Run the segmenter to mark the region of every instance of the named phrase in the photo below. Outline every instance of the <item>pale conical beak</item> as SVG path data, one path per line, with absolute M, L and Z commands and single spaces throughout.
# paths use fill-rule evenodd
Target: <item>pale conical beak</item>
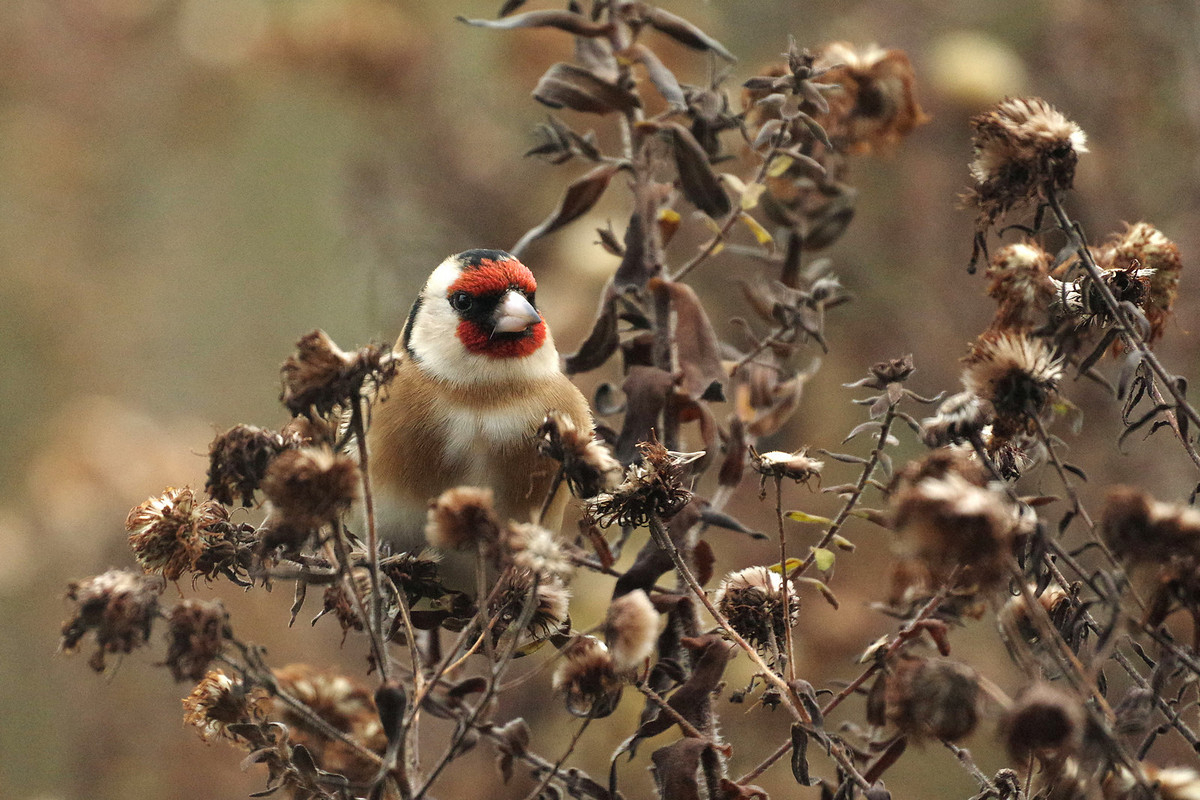
M 521 293 L 514 291 L 509 291 L 504 297 L 495 312 L 493 334 L 523 332 L 531 326 L 541 321 L 540 315 L 531 303 Z

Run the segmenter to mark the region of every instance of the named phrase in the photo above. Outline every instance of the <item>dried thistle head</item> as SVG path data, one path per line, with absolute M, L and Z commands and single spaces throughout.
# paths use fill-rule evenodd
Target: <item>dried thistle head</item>
M 577 497 L 584 499 L 590 498 L 603 491 L 613 488 L 621 479 L 622 469 L 608 445 L 596 438 L 592 431 L 580 430 L 573 420 L 557 411 L 550 411 L 538 432 L 540 453 L 561 462 L 564 476 L 572 493 Z
M 653 654 L 659 631 L 659 614 L 643 589 L 636 589 L 614 599 L 609 605 L 604 628 L 606 642 L 616 670 L 621 671 L 638 669 Z
M 979 681 L 977 673 L 969 666 L 949 659 L 916 657 L 904 654 L 892 660 L 884 677 L 884 700 L 886 719 L 904 733 L 917 740 L 930 737 L 956 742 L 969 735 L 979 723 Z
M 351 504 L 358 499 L 360 490 L 360 476 L 358 466 L 352 459 L 325 446 L 288 450 L 277 457 L 270 465 L 261 486 L 263 492 L 282 521 L 297 528 L 315 530 L 331 522 L 350 508 Z
M 759 649 L 766 651 L 777 651 L 786 640 L 786 628 L 795 625 L 799 617 L 800 600 L 793 584 L 788 586 L 786 613 L 784 601 L 784 578 L 780 573 L 763 566 L 753 566 L 725 576 L 714 598 L 715 605 L 728 620 L 734 631 Z
M 501 564 L 537 574 L 541 582 L 557 580 L 566 582 L 573 570 L 573 564 L 562 546 L 553 533 L 537 524 L 510 522 L 500 533 Z
M 401 553 L 385 557 L 380 562 L 380 570 L 397 588 L 405 593 L 410 606 L 423 599 L 436 599 L 446 594 L 447 590 L 442 584 L 439 575 L 437 554 L 430 551 L 424 551 L 417 553 Z
M 230 726 L 261 722 L 270 703 L 265 692 L 258 688 L 248 689 L 240 679 L 232 678 L 219 669 L 206 673 L 188 696 L 183 699 L 184 723 L 195 726 L 204 741 L 211 741 L 216 738 L 236 739 L 237 735 L 230 731 Z
M 1026 762 L 1031 754 L 1045 757 L 1050 755 L 1059 758 L 1074 754 L 1082 744 L 1085 725 L 1085 715 L 1080 699 L 1046 682 L 1038 682 L 1024 689 L 1016 699 L 1013 707 L 1006 712 L 1001 723 L 1001 732 L 1011 758 L 1018 763 Z
M 689 476 L 688 465 L 705 454 L 701 453 L 682 453 L 669 451 L 657 441 L 639 443 L 644 458 L 629 467 L 621 484 L 611 492 L 601 493 L 589 501 L 589 515 L 599 526 L 608 527 L 615 523 L 629 527 L 636 527 L 646 524 L 652 515 L 666 520 L 678 512 L 690 499 L 691 493 L 684 485 Z
M 1087 152 L 1085 134 L 1080 128 L 1043 99 L 1033 98 L 1008 98 L 989 111 L 972 118 L 974 158 L 969 168 L 975 184 L 967 197 L 979 207 L 979 229 L 985 230 L 1010 209 L 1044 197 L 1047 190 L 1059 192 L 1072 188 L 1078 155 Z
M 764 483 L 769 476 L 778 479 L 788 478 L 799 483 L 805 483 L 814 478 L 819 479 L 825 462 L 807 456 L 807 447 L 792 453 L 773 451 L 760 454 L 751 446 L 750 451 L 753 465 L 762 477 Z
M 1050 585 L 1038 595 L 1036 585 L 1030 585 L 1030 590 L 1049 618 L 1053 626 L 1060 631 L 1069 645 L 1075 637 L 1065 628 L 1072 620 L 1077 607 L 1071 595 L 1059 586 Z M 1008 599 L 997 616 L 997 620 L 1003 630 L 1010 636 L 1015 636 L 1030 644 L 1036 643 L 1041 637 L 1039 630 L 1031 616 L 1031 611 L 1022 594 L 1018 594 Z
M 860 49 L 846 42 L 834 42 L 823 46 L 813 66 L 818 70 L 825 70 L 821 82 L 840 86 L 842 91 L 828 95 L 829 111 L 817 118 L 837 147 L 853 154 L 866 154 L 878 149 L 889 150 L 918 126 L 925 124 L 931 119 L 922 111 L 915 94 L 915 74 L 907 54 L 901 50 L 880 48 L 874 44 Z
M 462 486 L 450 488 L 429 503 L 425 533 L 427 542 L 432 546 L 444 550 L 462 549 L 471 546 L 494 547 L 500 536 L 500 522 L 494 511 L 492 490 L 487 488 Z
M 552 683 L 554 690 L 564 695 L 567 710 L 572 714 L 581 717 L 600 718 L 610 715 L 616 708 L 624 687 L 613 659 L 604 643 L 592 636 L 579 636 L 571 641 L 562 651 L 560 661 L 553 674 Z
M 382 754 L 386 747 L 386 736 L 370 689 L 349 677 L 330 670 L 319 670 L 307 664 L 291 664 L 272 672 L 281 689 L 303 703 L 317 716 L 369 750 Z M 370 780 L 377 768 L 376 764 L 361 757 L 355 750 L 339 740 L 329 738 L 305 718 L 295 713 L 289 706 L 275 702 L 270 714 L 288 726 L 291 742 L 306 746 L 321 769 L 340 773 L 354 781 Z
M 966 390 L 990 402 L 996 413 L 994 424 L 997 433 L 1005 434 L 1024 430 L 1031 419 L 1040 415 L 1050 402 L 1063 375 L 1063 361 L 1045 340 L 1030 337 L 1020 333 L 988 331 L 981 335 L 972 346 L 970 354 L 963 359 L 965 365 L 962 380 Z
M 975 585 L 981 590 L 996 588 L 1008 577 L 1008 566 L 1019 530 L 1015 514 L 1003 495 L 969 482 L 957 473 L 948 473 L 940 478 L 925 478 L 894 494 L 892 502 L 893 525 L 902 543 L 928 566 L 937 585 L 944 585 L 954 577 L 952 586 L 959 587 Z
M 969 391 L 964 391 L 946 398 L 939 406 L 935 415 L 921 421 L 921 438 L 928 447 L 937 448 L 966 441 L 982 440 L 983 431 L 993 420 L 995 412 L 990 402 Z
M 488 617 L 495 620 L 492 629 L 493 638 L 497 643 L 505 633 L 514 633 L 517 637 L 517 649 L 523 648 L 570 629 L 569 607 L 570 591 L 562 582 L 555 579 L 541 580 L 532 572 L 522 570 L 508 569 L 501 575 L 500 584 L 488 606 Z M 519 631 L 509 631 L 521 618 L 526 609 L 526 603 L 532 603 L 532 612 L 526 625 Z
M 1056 281 L 1050 276 L 1052 257 L 1035 242 L 1023 241 L 1006 246 L 993 256 L 986 273 L 989 279 L 988 294 L 997 301 L 998 308 L 990 329 L 997 331 L 1029 332 L 1047 325 L 1051 320 L 1051 310 L 1056 301 Z
M 209 664 L 221 652 L 225 640 L 230 634 L 228 613 L 219 601 L 205 601 L 188 599 L 182 601 L 173 608 L 168 617 L 168 649 L 164 663 L 170 670 L 175 681 L 191 680 L 198 681 L 204 677 Z
M 1163 768 L 1143 762 L 1143 770 L 1148 780 L 1154 783 L 1157 795 L 1162 800 L 1197 800 L 1200 796 L 1200 774 L 1195 769 L 1188 767 L 1173 767 Z
M 937 479 L 944 479 L 951 475 L 957 476 L 972 486 L 982 488 L 988 486 L 989 476 L 986 468 L 973 458 L 971 454 L 960 449 L 943 447 L 932 450 L 921 457 L 908 462 L 898 473 L 896 484 L 898 488 L 911 487 L 928 478 Z
M 255 493 L 258 489 L 272 460 L 285 450 L 300 446 L 302 438 L 294 433 L 282 433 L 247 425 L 237 425 L 214 439 L 210 446 L 210 462 L 205 490 L 215 500 L 226 505 L 232 505 L 239 500 L 244 507 L 253 506 Z
M 1157 341 L 1161 337 L 1178 293 L 1178 283 L 1182 265 L 1178 247 L 1159 230 L 1148 223 L 1140 222 L 1128 227 L 1124 234 L 1115 235 L 1097 252 L 1097 262 L 1110 270 L 1133 271 L 1145 276 L 1147 287 L 1146 296 L 1140 304 L 1151 326 L 1149 342 Z
M 224 507 L 214 501 L 197 499 L 189 486 L 180 488 L 169 487 L 158 497 L 150 498 L 131 510 L 125 522 L 130 546 L 139 564 L 148 572 L 161 572 L 167 580 L 175 581 L 185 572 L 192 571 L 211 540 L 220 538 L 209 533 L 209 528 L 228 521 L 228 513 Z
M 1113 486 L 1108 489 L 1098 526 L 1101 536 L 1116 555 L 1135 563 L 1164 563 L 1173 557 L 1185 555 L 1200 556 L 1200 509 L 1157 501 L 1147 493 L 1129 486 Z
M 281 367 L 282 384 L 281 401 L 294 416 L 313 414 L 324 417 L 338 408 L 349 407 L 363 395 L 364 390 L 382 386 L 393 378 L 398 365 L 388 349 L 371 345 L 350 354 L 341 350 L 323 330 L 314 330 L 297 341 L 297 350 Z
M 89 666 L 97 672 L 104 671 L 106 653 L 128 653 L 147 642 L 158 608 L 158 599 L 164 584 L 155 576 L 138 574 L 124 570 L 111 570 L 97 576 L 69 584 L 67 598 L 77 603 L 74 616 L 63 624 L 60 646 L 64 652 L 73 652 L 82 638 L 90 631 L 94 632 L 98 648 L 89 661 Z

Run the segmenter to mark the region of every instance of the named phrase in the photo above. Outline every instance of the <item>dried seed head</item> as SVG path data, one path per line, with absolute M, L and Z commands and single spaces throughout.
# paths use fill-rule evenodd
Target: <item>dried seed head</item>
M 936 448 L 977 438 L 981 439 L 984 428 L 991 423 L 995 413 L 990 402 L 969 391 L 964 391 L 946 398 L 939 406 L 936 415 L 921 421 L 921 436 L 926 445 Z
M 273 671 L 280 688 L 307 706 L 311 711 L 331 726 L 372 751 L 382 754 L 386 747 L 386 737 L 375 705 L 372 691 L 351 678 L 336 672 L 318 670 L 306 664 L 291 664 Z M 282 703 L 275 703 L 271 714 L 288 726 L 292 744 L 302 744 L 310 750 L 315 760 L 323 769 L 340 773 L 354 781 L 370 780 L 378 766 L 364 759 L 344 743 L 329 738 L 307 720 Z
M 957 741 L 969 735 L 978 723 L 979 682 L 977 673 L 967 665 L 946 659 L 902 656 L 890 664 L 890 672 L 886 675 L 885 698 L 887 719 L 903 732 L 916 739 L 932 737 L 949 741 Z
M 195 726 L 205 741 L 221 738 L 236 739 L 235 735 L 228 730 L 230 725 L 261 722 L 269 702 L 262 689 L 247 690 L 241 681 L 230 677 L 219 669 L 206 673 L 189 695 L 183 701 L 185 723 Z
M 1143 221 L 1128 227 L 1123 235 L 1115 235 L 1097 254 L 1097 262 L 1113 270 L 1135 270 L 1146 278 L 1148 291 L 1141 306 L 1151 326 L 1149 341 L 1153 342 L 1159 339 L 1171 314 L 1178 291 L 1178 284 L 1182 263 L 1177 245 L 1153 226 Z
M 751 447 L 751 453 L 756 470 L 764 477 L 786 478 L 806 483 L 814 477 L 819 478 L 825 462 L 806 456 L 807 448 L 803 448 L 793 453 L 775 451 L 759 454 Z
M 168 580 L 175 581 L 185 572 L 192 570 L 205 550 L 209 539 L 220 539 L 208 533 L 207 528 L 229 520 L 225 508 L 213 501 L 198 501 L 189 487 L 180 488 L 168 487 L 161 496 L 148 499 L 130 511 L 125 524 L 130 546 L 138 562 L 148 572 L 160 571 Z
M 323 446 L 288 450 L 276 458 L 268 469 L 261 488 L 284 523 L 299 528 L 317 529 L 329 523 L 346 511 L 359 496 L 360 480 L 358 465 L 348 457 Z
M 500 535 L 500 523 L 494 512 L 492 490 L 478 487 L 459 486 L 447 490 L 429 504 L 425 533 L 427 542 L 432 546 L 444 550 L 460 549 L 469 546 L 494 546 Z
M 781 574 L 764 566 L 754 566 L 729 574 L 723 579 L 714 599 L 715 604 L 738 634 L 761 650 L 777 650 L 786 640 L 786 626 L 795 626 L 799 616 L 800 600 L 793 585 L 788 586 L 787 599 L 788 613 L 784 612 L 784 580 Z
M 354 353 L 343 352 L 323 330 L 314 330 L 297 341 L 297 350 L 284 364 L 281 369 L 283 387 L 280 399 L 294 416 L 313 413 L 319 416 L 327 416 L 336 408 L 349 406 L 361 397 L 364 389 L 382 386 L 394 376 L 398 365 L 388 350 L 375 346 L 365 347 Z
M 123 570 L 111 570 L 98 576 L 69 584 L 67 597 L 78 604 L 74 616 L 63 625 L 60 648 L 66 652 L 72 652 L 88 631 L 94 631 L 98 648 L 89 661 L 89 665 L 97 672 L 105 669 L 105 653 L 128 653 L 147 642 L 158 607 L 158 598 L 163 588 L 162 582 L 156 577 Z
M 210 662 L 220 653 L 225 639 L 229 636 L 229 617 L 223 605 L 218 601 L 184 600 L 174 607 L 169 615 L 167 636 L 169 644 L 165 662 L 176 681 L 190 680 L 198 681 L 203 678 Z
M 943 479 L 951 475 L 955 475 L 973 486 L 983 488 L 988 485 L 989 475 L 986 469 L 968 453 L 962 450 L 953 448 L 939 448 L 909 462 L 899 471 L 897 487 L 912 486 L 927 478 Z
M 984 230 L 1012 207 L 1024 204 L 1044 195 L 1045 190 L 1064 191 L 1072 188 L 1078 154 L 1087 153 L 1085 133 L 1078 126 L 1041 98 L 1008 98 L 991 110 L 972 119 L 974 156 L 970 169 L 975 185 L 969 197 L 979 206 L 979 226 Z
M 255 493 L 258 489 L 272 460 L 286 449 L 300 446 L 301 440 L 297 434 L 284 434 L 247 425 L 237 425 L 214 439 L 210 447 L 210 464 L 205 489 L 213 499 L 226 505 L 232 505 L 239 500 L 244 507 L 253 506 Z
M 510 522 L 501 532 L 501 561 L 504 566 L 511 565 L 518 569 L 537 574 L 540 581 L 560 580 L 566 582 L 573 570 L 573 565 L 563 547 L 550 531 L 533 523 Z
M 1108 489 L 1099 527 L 1102 537 L 1116 555 L 1136 563 L 1164 563 L 1175 556 L 1191 555 L 1200 557 L 1200 509 L 1157 501 L 1143 491 L 1127 486 L 1113 486 Z
M 608 608 L 605 626 L 605 638 L 616 669 L 622 671 L 638 669 L 653 654 L 659 631 L 659 614 L 643 589 L 637 589 L 613 600 Z
M 833 42 L 822 48 L 813 67 L 828 70 L 821 78 L 821 82 L 840 85 L 843 90 L 828 96 L 829 112 L 817 118 L 835 144 L 849 153 L 865 154 L 877 149 L 889 150 L 917 127 L 928 122 L 930 118 L 922 111 L 915 96 L 915 76 L 908 55 L 902 50 L 885 50 L 873 45 L 858 50 L 847 42 Z
M 862 385 L 881 390 L 886 390 L 889 384 L 897 384 L 905 382 L 915 371 L 915 367 L 912 354 L 908 354 L 902 357 L 879 362 L 870 367 L 869 371 L 871 379 Z
M 1014 705 L 1005 715 L 1000 727 L 1010 756 L 1017 762 L 1027 761 L 1030 754 L 1064 756 L 1074 753 L 1082 742 L 1085 718 L 1080 700 L 1048 683 L 1035 683 L 1020 693 Z
M 1063 363 L 1047 342 L 1017 333 L 1005 332 L 986 332 L 976 340 L 969 355 L 964 359 L 965 367 L 962 378 L 965 389 L 989 401 L 996 411 L 996 428 L 1023 430 L 1029 419 L 1042 413 L 1052 397 L 1063 374 Z
M 621 481 L 622 469 L 608 445 L 597 439 L 591 431 L 581 431 L 570 418 L 557 411 L 550 411 L 538 432 L 540 452 L 562 463 L 563 474 L 573 494 L 582 499 L 590 498 L 617 485 Z
M 589 501 L 589 515 L 599 526 L 608 527 L 615 523 L 629 527 L 638 527 L 647 523 L 651 515 L 666 519 L 678 512 L 690 500 L 691 492 L 683 486 L 689 473 L 688 465 L 702 457 L 704 453 L 682 453 L 669 451 L 656 441 L 639 443 L 644 459 L 629 467 L 621 484 L 611 492 L 599 494 Z
M 988 294 L 998 302 L 998 308 L 991 326 L 993 330 L 1026 332 L 1046 325 L 1050 320 L 1050 310 L 1056 300 L 1056 283 L 1050 275 L 1052 257 L 1036 243 L 1027 241 L 1009 245 L 995 254 L 987 270 L 989 280 Z
M 1008 576 L 1008 564 L 1018 531 L 1015 514 L 1002 495 L 969 482 L 957 473 L 947 473 L 943 478 L 925 478 L 895 494 L 893 498 L 893 525 L 901 539 L 928 567 L 937 585 L 943 585 L 955 574 L 954 586 L 965 587 L 974 584 L 984 590 L 996 587 Z
M 531 592 L 534 592 L 532 614 L 524 629 L 518 633 L 517 648 L 522 648 L 568 630 L 570 626 L 569 607 L 570 592 L 564 584 L 556 579 L 539 580 L 532 572 L 509 569 L 500 577 L 500 584 L 488 608 L 488 616 L 496 620 L 492 628 L 493 639 L 497 642 L 521 618 Z
M 418 553 L 402 553 L 386 557 L 380 561 L 381 572 L 399 589 L 405 593 L 411 606 L 420 600 L 441 598 L 447 592 L 439 577 L 437 555 L 429 550 Z
M 1150 764 L 1143 764 L 1143 768 L 1148 779 L 1156 784 L 1157 796 L 1163 800 L 1200 800 L 1200 773 L 1190 767 L 1181 767 L 1159 768 Z
M 564 695 L 567 710 L 575 716 L 597 718 L 606 717 L 614 711 L 620 698 L 623 686 L 613 659 L 604 643 L 591 636 L 579 636 L 562 650 L 562 658 L 553 675 L 552 684 L 554 690 Z
M 1009 598 L 998 615 L 998 621 L 1010 636 L 1016 636 L 1028 643 L 1035 643 L 1041 638 L 1038 629 L 1031 618 L 1029 609 L 1023 595 L 1018 594 Z M 1036 594 L 1036 586 L 1030 585 L 1030 590 L 1049 617 L 1053 625 L 1062 632 L 1066 623 L 1070 620 L 1074 606 L 1071 595 L 1058 586 L 1049 586 L 1040 595 Z M 1064 632 L 1064 638 L 1071 639 Z

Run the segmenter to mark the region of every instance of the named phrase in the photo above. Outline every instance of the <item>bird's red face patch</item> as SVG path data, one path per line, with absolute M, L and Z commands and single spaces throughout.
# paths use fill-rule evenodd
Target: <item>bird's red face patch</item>
M 476 267 L 465 269 L 456 281 L 449 287 L 447 295 L 460 291 L 464 291 L 473 296 L 483 296 L 489 294 L 501 294 L 512 287 L 518 289 L 531 296 L 536 290 L 536 281 L 531 271 L 517 259 L 513 258 L 501 260 L 482 259 Z
M 531 271 L 516 259 L 482 259 L 477 266 L 466 269 L 448 289 L 447 297 L 463 291 L 474 298 L 493 298 L 496 303 L 509 290 L 517 290 L 531 298 L 536 290 L 536 282 Z M 461 320 L 457 326 L 456 335 L 469 352 L 494 358 L 518 358 L 530 355 L 541 347 L 546 337 L 545 321 L 538 321 L 522 332 L 495 334 L 487 322 L 472 315 Z

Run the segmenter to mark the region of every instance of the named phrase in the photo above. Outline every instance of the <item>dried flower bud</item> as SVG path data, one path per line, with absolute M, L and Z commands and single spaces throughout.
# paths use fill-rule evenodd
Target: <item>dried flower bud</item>
M 562 650 L 562 658 L 553 675 L 552 682 L 554 690 L 564 694 L 567 710 L 572 714 L 580 717 L 601 718 L 610 715 L 615 709 L 619 701 L 623 687 L 612 657 L 604 643 L 591 636 L 582 636 L 575 639 Z
M 975 184 L 969 196 L 979 207 L 979 227 L 983 231 L 1010 209 L 1043 196 L 1046 190 L 1063 191 L 1072 188 L 1078 155 L 1087 152 L 1085 133 L 1043 99 L 1035 98 L 1008 98 L 991 110 L 972 119 L 974 155 L 970 168 Z
M 1005 580 L 1017 531 L 1015 514 L 1002 495 L 971 483 L 956 473 L 949 473 L 941 478 L 925 478 L 893 495 L 893 517 L 895 529 L 901 538 L 928 567 L 937 585 L 943 585 L 957 571 L 956 586 L 978 585 L 980 589 L 994 588 Z
M 219 669 L 208 672 L 183 701 L 185 723 L 195 726 L 205 741 L 221 738 L 236 739 L 229 729 L 231 725 L 260 722 L 269 703 L 262 689 L 247 690 L 243 683 L 230 677 Z
M 638 444 L 645 459 L 630 466 L 622 483 L 610 493 L 599 494 L 589 501 L 589 514 L 596 523 L 605 528 L 617 522 L 622 526 L 636 527 L 646 524 L 652 514 L 665 519 L 677 513 L 690 500 L 691 492 L 683 486 L 688 473 L 687 465 L 702 457 L 703 453 L 682 453 L 670 451 L 655 441 Z
M 793 453 L 775 451 L 759 454 L 752 447 L 751 452 L 755 468 L 764 477 L 786 478 L 805 483 L 814 477 L 819 478 L 825 462 L 806 456 L 807 448 L 803 448 Z
M 349 406 L 361 397 L 365 387 L 369 388 L 382 386 L 394 376 L 398 365 L 388 350 L 374 346 L 365 347 L 352 354 L 341 350 L 323 330 L 314 330 L 297 341 L 297 350 L 281 368 L 283 387 L 280 399 L 293 415 L 314 413 L 319 416 L 327 416 L 336 408 Z
M 982 437 L 982 432 L 994 417 L 995 412 L 990 402 L 969 391 L 964 391 L 946 398 L 939 406 L 936 414 L 932 417 L 924 419 L 921 424 L 921 437 L 925 444 L 934 448 Z
M 978 723 L 979 680 L 976 672 L 965 664 L 941 658 L 922 658 L 902 656 L 894 661 L 885 677 L 884 696 L 887 720 L 907 735 L 916 739 L 932 737 L 949 741 L 957 741 L 969 735 Z
M 137 560 L 147 572 L 161 571 L 168 580 L 175 581 L 185 572 L 192 570 L 211 539 L 221 539 L 219 535 L 209 535 L 208 528 L 228 520 L 228 515 L 224 507 L 213 501 L 198 501 L 189 487 L 180 488 L 168 487 L 160 497 L 148 499 L 130 511 L 125 524 L 130 546 Z
M 1010 756 L 1017 762 L 1027 761 L 1031 753 L 1041 755 L 1052 753 L 1056 756 L 1070 755 L 1077 750 L 1082 741 L 1085 720 L 1083 708 L 1078 698 L 1047 683 L 1036 683 L 1022 691 L 1002 721 L 1001 731 Z
M 777 651 L 786 640 L 786 626 L 794 626 L 798 619 L 800 600 L 793 585 L 788 585 L 787 600 L 788 612 L 784 612 L 784 579 L 780 573 L 763 566 L 753 566 L 730 574 L 723 579 L 714 599 L 715 604 L 737 633 L 756 647 L 768 651 Z
M 1063 363 L 1047 342 L 1017 333 L 986 332 L 976 340 L 969 355 L 964 359 L 965 367 L 962 379 L 967 390 L 990 402 L 995 410 L 997 431 L 1023 430 L 1029 419 L 1042 413 L 1052 397 L 1063 374 Z
M 315 715 L 371 751 L 382 754 L 386 747 L 386 736 L 375 705 L 373 692 L 349 677 L 332 671 L 320 671 L 306 664 L 291 664 L 272 672 L 280 688 L 306 705 Z M 291 743 L 302 744 L 310 750 L 315 760 L 323 769 L 340 773 L 355 781 L 365 781 L 374 776 L 378 765 L 364 759 L 343 742 L 328 738 L 321 730 L 314 728 L 306 718 L 297 714 L 284 704 L 276 703 L 273 713 L 289 727 Z
M 209 664 L 221 651 L 224 641 L 230 634 L 228 613 L 219 601 L 184 600 L 173 608 L 168 618 L 168 650 L 164 663 L 170 670 L 176 681 L 190 680 L 199 682 L 204 676 Z
M 991 280 L 987 293 L 997 301 L 998 308 L 991 326 L 993 330 L 1027 332 L 1047 325 L 1051 319 L 1051 310 L 1057 299 L 1056 281 L 1050 276 L 1052 257 L 1036 243 L 1027 241 L 1008 245 L 995 254 L 987 270 L 987 277 Z
M 307 447 L 284 452 L 272 462 L 262 483 L 262 490 L 283 522 L 288 525 L 314 530 L 333 521 L 337 516 L 345 512 L 358 497 L 360 488 L 360 478 L 358 466 L 353 460 L 326 447 Z
M 557 411 L 550 411 L 538 432 L 540 453 L 562 463 L 563 474 L 573 494 L 582 499 L 590 498 L 603 491 L 613 488 L 621 479 L 622 469 L 608 445 L 596 438 L 592 431 L 581 431 L 571 419 Z
M 496 621 L 492 627 L 492 634 L 496 643 L 520 619 L 532 590 L 534 593 L 532 614 L 525 628 L 517 633 L 517 649 L 523 648 L 569 630 L 570 625 L 569 608 L 570 591 L 558 579 L 536 580 L 534 573 L 509 569 L 501 576 L 499 588 L 494 591 L 494 596 L 488 608 L 488 616 Z
M 605 640 L 610 651 L 615 668 L 620 671 L 637 669 L 653 654 L 659 631 L 659 614 L 643 589 L 636 589 L 613 600 L 608 608 L 605 626 Z
M 1146 493 L 1128 486 L 1109 487 L 1099 525 L 1100 533 L 1114 553 L 1136 563 L 1152 563 L 1165 562 L 1175 556 L 1189 555 L 1200 556 L 1200 511 L 1194 508 L 1156 501 Z
M 1097 262 L 1113 270 L 1137 270 L 1146 276 L 1148 292 L 1141 306 L 1151 326 L 1149 341 L 1154 342 L 1161 337 L 1167 320 L 1171 315 L 1177 292 L 1182 262 L 1177 246 L 1154 226 L 1143 221 L 1128 227 L 1123 235 L 1116 235 L 1097 253 Z
M 858 50 L 847 42 L 835 42 L 823 46 L 813 67 L 828 70 L 821 78 L 823 83 L 839 85 L 843 90 L 828 96 L 829 112 L 817 118 L 837 147 L 853 154 L 866 154 L 876 149 L 890 149 L 919 125 L 926 124 L 930 119 L 921 109 L 915 96 L 915 77 L 908 55 L 902 50 L 885 50 L 873 45 Z
M 69 584 L 67 597 L 78 604 L 74 617 L 63 624 L 61 650 L 72 653 L 88 631 L 94 631 L 98 649 L 89 660 L 89 665 L 97 672 L 105 669 L 105 653 L 128 653 L 147 642 L 158 607 L 158 598 L 164 586 L 157 577 L 121 570 L 111 570 L 98 576 Z
M 550 531 L 533 523 L 510 522 L 500 533 L 504 565 L 510 564 L 518 569 L 538 574 L 540 581 L 556 580 L 567 581 L 573 569 L 573 565 L 560 543 Z
M 431 546 L 444 550 L 460 549 L 469 546 L 492 545 L 499 540 L 500 532 L 500 523 L 494 512 L 492 489 L 461 486 L 447 490 L 429 504 L 425 533 L 427 541 Z
M 288 435 L 247 425 L 238 425 L 215 438 L 210 447 L 210 464 L 205 489 L 214 500 L 230 506 L 238 499 L 245 508 L 254 504 L 254 494 L 258 489 L 272 460 L 285 450 L 301 445 L 300 437 L 294 433 Z

